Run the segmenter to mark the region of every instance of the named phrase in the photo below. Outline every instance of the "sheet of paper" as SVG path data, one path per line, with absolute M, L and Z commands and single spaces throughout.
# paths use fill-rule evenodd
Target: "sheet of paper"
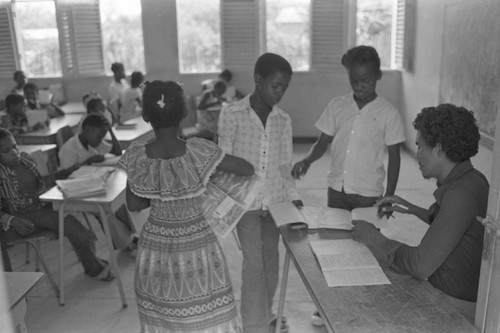
M 320 265 L 326 281 L 329 287 L 344 286 L 367 285 L 390 284 L 390 282 L 370 250 L 363 244 L 350 239 L 342 239 L 338 240 L 322 240 L 310 242 L 310 246 Z

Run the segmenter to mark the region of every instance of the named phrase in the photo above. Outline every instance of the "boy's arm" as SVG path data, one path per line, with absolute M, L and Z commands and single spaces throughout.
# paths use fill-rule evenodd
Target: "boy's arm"
M 295 178 L 299 178 L 304 175 L 305 175 L 311 164 L 323 156 L 334 137 L 321 132 L 320 136 L 311 148 L 308 154 L 304 159 L 300 161 L 295 164 L 292 170 L 292 176 Z
M 110 152 L 111 153 L 117 156 L 121 156 L 122 154 L 122 149 L 121 145 L 112 130 L 111 126 L 109 127 L 109 131 L 112 141 L 112 148 Z
M 7 203 L 5 197 L 4 199 L 1 193 L 0 194 L 0 208 L 1 206 L 0 215 L 0 226 L 4 231 L 8 230 L 14 217 L 14 216 L 7 213 L 6 212 Z
M 392 195 L 395 193 L 396 186 L 398 181 L 400 169 L 400 144 L 388 145 L 388 161 L 387 182 L 387 186 L 385 196 Z
M 220 113 L 218 124 L 218 136 L 219 134 L 218 143 L 219 147 L 227 154 L 233 154 L 233 144 L 238 126 L 237 127 L 237 122 L 232 113 L 229 109 L 223 108 Z

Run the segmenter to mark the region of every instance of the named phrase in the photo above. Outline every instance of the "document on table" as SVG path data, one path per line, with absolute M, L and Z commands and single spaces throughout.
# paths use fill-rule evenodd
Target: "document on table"
M 309 243 L 320 265 L 326 281 L 329 287 L 344 286 L 391 284 L 383 271 L 378 262 L 367 246 L 359 242 L 349 239 L 340 239 L 338 240 L 326 240 L 312 241 Z

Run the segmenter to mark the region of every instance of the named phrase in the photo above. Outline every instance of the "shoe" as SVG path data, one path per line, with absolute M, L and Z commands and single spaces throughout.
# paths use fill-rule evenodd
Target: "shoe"
M 91 276 L 92 279 L 100 281 L 109 282 L 113 280 L 114 280 L 115 277 L 113 273 L 111 272 L 109 264 L 105 261 L 103 260 L 101 261 L 105 263 L 104 264 L 103 268 L 100 273 L 94 276 Z
M 286 317 L 282 316 L 281 318 L 281 322 L 280 333 L 288 333 L 289 329 L 289 324 L 288 326 Z M 277 318 L 275 318 L 271 320 L 270 325 L 271 332 L 275 333 L 275 330 Z
M 138 248 L 137 243 L 138 240 L 135 236 L 134 238 L 130 244 L 124 249 L 126 253 L 133 257 L 136 257 L 138 252 Z
M 314 326 L 323 326 L 324 324 L 324 322 L 322 318 L 321 317 L 320 313 L 317 311 L 315 311 L 312 316 L 311 319 L 311 324 Z

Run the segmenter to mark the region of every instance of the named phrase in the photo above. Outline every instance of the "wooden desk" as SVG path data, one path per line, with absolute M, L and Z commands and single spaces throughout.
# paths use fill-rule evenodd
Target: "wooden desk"
M 125 190 L 127 178 L 126 173 L 116 170 L 108 178 L 106 182 L 106 194 L 81 198 L 65 198 L 60 190 L 55 186 L 40 196 L 40 200 L 51 202 L 54 209 L 58 211 L 59 215 L 59 245 L 60 293 L 60 304 L 64 306 L 64 221 L 65 211 L 72 212 L 85 212 L 98 213 L 102 222 L 104 230 L 110 258 L 110 266 L 116 277 L 117 284 L 121 298 L 123 307 L 127 306 L 122 284 L 111 237 L 107 216 L 110 212 L 115 211 L 119 206 L 125 202 Z
M 124 124 L 135 124 L 135 128 L 129 129 L 122 129 L 112 128 L 115 134 L 123 149 L 128 148 L 133 141 L 148 141 L 154 137 L 154 132 L 150 124 L 145 122 L 141 117 L 138 117 L 125 121 Z
M 58 107 L 66 114 L 86 114 L 87 112 L 85 105 L 81 102 L 68 102 Z
M 79 123 L 83 115 L 84 114 L 69 114 L 60 117 L 52 118 L 50 121 L 50 125 L 45 129 L 32 132 L 28 133 L 21 134 L 16 136 L 16 142 L 21 145 L 29 145 L 52 144 L 56 144 L 56 135 L 59 129 L 67 125 L 74 129 Z
M 4 272 L 9 299 L 9 303 L 12 320 L 16 332 L 27 332 L 27 330 L 24 319 L 26 311 L 26 296 L 29 292 L 40 280 L 44 274 L 40 272 Z
M 304 284 L 323 319 L 328 332 L 343 333 L 360 332 L 382 332 L 386 333 L 413 332 L 434 332 L 438 333 L 477 332 L 473 325 L 458 312 L 445 300 L 441 291 L 433 287 L 428 282 L 415 279 L 409 276 L 399 274 L 389 268 L 384 267 L 384 271 L 392 284 L 386 285 L 343 287 L 328 287 L 320 267 L 309 245 L 309 240 L 328 239 L 345 239 L 351 237 L 350 231 L 345 231 L 329 229 L 322 229 L 310 231 L 304 230 L 293 230 L 288 226 L 282 226 L 280 232 L 286 250 L 278 311 L 278 318 L 282 316 L 290 260 L 292 260 Z

